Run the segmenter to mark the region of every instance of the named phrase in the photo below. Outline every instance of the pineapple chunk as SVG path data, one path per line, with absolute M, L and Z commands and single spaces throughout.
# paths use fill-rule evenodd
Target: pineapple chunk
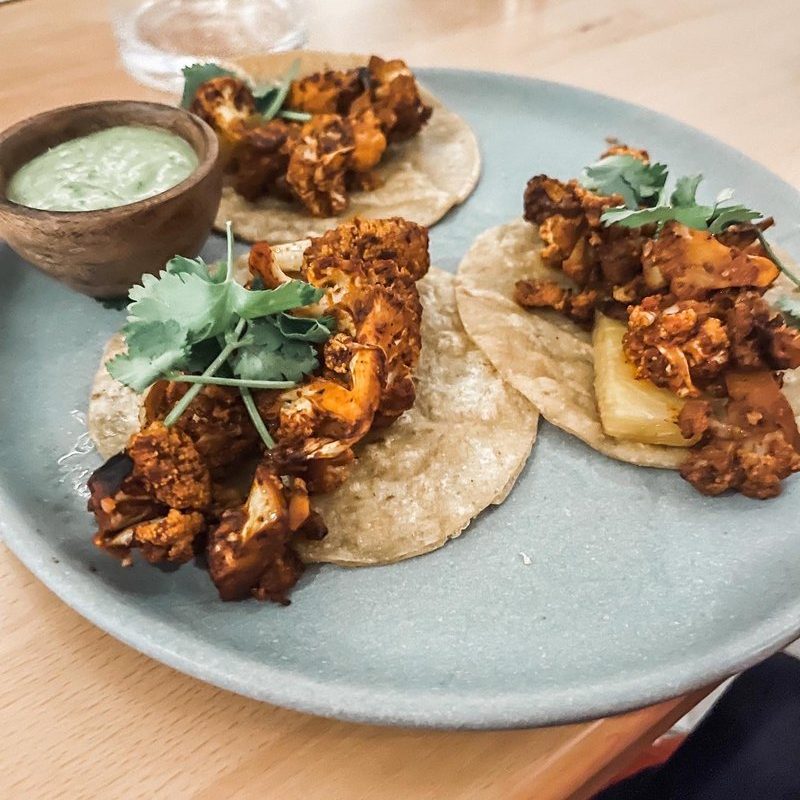
M 606 434 L 615 438 L 651 444 L 681 447 L 690 447 L 695 441 L 683 438 L 676 423 L 676 419 L 685 401 L 666 389 L 658 387 L 648 380 L 635 378 L 635 367 L 625 359 L 622 349 L 622 339 L 627 327 L 622 323 L 599 314 L 594 325 L 593 338 L 595 377 L 594 383 L 597 404 L 603 428 Z

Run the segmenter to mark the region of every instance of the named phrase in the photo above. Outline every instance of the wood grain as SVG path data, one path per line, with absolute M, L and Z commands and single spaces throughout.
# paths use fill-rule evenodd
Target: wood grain
M 0 685 L 0 797 L 169 798 L 389 798 L 582 800 L 693 704 L 702 693 L 618 717 L 586 724 L 536 730 L 492 732 L 426 732 L 338 723 L 256 703 L 196 682 L 138 654 L 89 625 L 42 587 L 6 549 L 0 547 L 0 652 L 4 679 Z M 747 152 L 791 182 L 800 184 L 799 94 L 800 82 L 796 45 L 800 13 L 794 0 L 765 0 L 756 7 L 743 0 L 674 0 L 669 3 L 637 3 L 606 0 L 462 0 L 457 4 L 399 0 L 379 12 L 373 0 L 311 1 L 311 46 L 343 50 L 366 50 L 405 57 L 416 65 L 459 66 L 521 73 L 572 83 L 653 107 L 690 123 Z M 0 7 L 0 128 L 33 113 L 58 105 L 100 98 L 165 99 L 158 93 L 139 86 L 119 67 L 104 3 L 93 0 L 23 0 Z

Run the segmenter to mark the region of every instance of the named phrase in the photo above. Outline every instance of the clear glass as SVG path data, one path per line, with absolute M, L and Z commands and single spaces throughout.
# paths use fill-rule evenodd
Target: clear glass
M 303 46 L 307 38 L 305 0 L 109 0 L 112 21 L 123 65 L 140 82 L 166 91 L 179 92 L 182 86 L 181 68 L 194 62 L 224 59 L 259 52 L 285 50 Z

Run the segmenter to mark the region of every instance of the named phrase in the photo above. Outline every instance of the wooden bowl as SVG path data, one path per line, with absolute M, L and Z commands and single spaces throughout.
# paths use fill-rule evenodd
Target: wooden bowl
M 221 197 L 222 178 L 217 136 L 206 123 L 183 109 L 155 103 L 128 101 L 104 101 L 57 108 L 21 121 L 0 134 L 0 235 L 22 257 L 56 279 L 85 294 L 98 297 L 122 296 L 146 272 L 156 273 L 175 253 L 191 257 L 198 253 L 210 231 Z M 199 164 L 190 177 L 162 193 L 125 205 L 101 210 L 73 212 L 38 210 L 18 204 L 6 198 L 6 185 L 17 169 L 44 151 L 62 142 L 113 126 L 132 124 L 159 127 L 182 137 L 195 149 Z

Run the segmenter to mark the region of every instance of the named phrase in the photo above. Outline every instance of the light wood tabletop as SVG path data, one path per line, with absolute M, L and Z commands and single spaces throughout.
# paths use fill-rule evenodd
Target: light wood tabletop
M 557 728 L 495 732 L 439 732 L 379 728 L 326 720 L 246 700 L 179 674 L 127 648 L 80 618 L 34 579 L 6 548 L 0 546 L 0 661 L 0 796 L 43 797 L 343 798 L 527 798 L 558 800 L 585 798 L 702 697 L 703 692 L 615 718 Z M 403 56 L 414 65 L 439 65 L 516 72 L 575 84 L 644 104 L 682 119 L 739 148 L 795 184 L 800 184 L 798 32 L 800 13 L 794 0 L 766 0 L 755 7 L 742 0 L 675 0 L 669 3 L 625 3 L 606 0 L 463 0 L 457 4 L 402 0 L 379 7 L 371 0 L 311 1 L 311 46 Z M 94 0 L 20 0 L 0 7 L 0 127 L 55 105 L 101 98 L 162 99 L 158 93 L 137 85 L 118 65 L 105 3 Z

